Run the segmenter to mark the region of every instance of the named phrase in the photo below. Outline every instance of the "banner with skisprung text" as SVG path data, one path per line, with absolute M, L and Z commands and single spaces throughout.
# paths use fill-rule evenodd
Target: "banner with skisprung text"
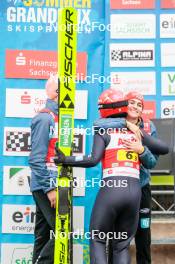
M 28 163 L 28 158 L 31 148 L 31 133 L 30 126 L 32 117 L 36 115 L 38 111 L 44 107 L 46 100 L 45 83 L 51 74 L 57 73 L 58 69 L 57 57 L 59 57 L 57 50 L 58 45 L 57 36 L 60 25 L 58 23 L 58 9 L 70 6 L 78 10 L 78 24 L 76 28 L 78 35 L 76 74 L 75 119 L 73 156 L 80 156 L 90 152 L 93 136 L 86 134 L 85 128 L 92 126 L 93 122 L 98 116 L 97 103 L 98 97 L 102 90 L 103 85 L 99 83 L 97 79 L 92 83 L 91 75 L 103 76 L 104 44 L 104 31 L 98 30 L 98 25 L 104 24 L 104 0 L 59 0 L 7 0 L 0 4 L 0 19 L 1 36 L 3 40 L 0 44 L 0 57 L 1 65 L 0 69 L 2 100 L 0 107 L 1 128 L 0 135 L 2 142 L 0 149 L 0 198 L 2 202 L 0 209 L 0 218 L 2 222 L 2 231 L 0 235 L 1 245 L 1 264 L 32 263 L 33 236 L 35 219 L 35 205 L 30 190 L 30 179 L 31 173 Z M 89 205 L 89 201 L 95 199 L 97 185 L 92 193 L 85 185 L 86 180 L 91 178 L 95 171 L 81 168 L 73 169 L 74 185 L 73 191 L 74 201 L 74 231 L 82 235 L 74 236 L 74 263 L 89 263 L 89 241 L 83 234 L 89 231 L 89 222 L 93 202 Z M 98 168 L 95 174 L 97 178 L 101 176 Z M 69 100 L 65 97 L 64 104 L 70 104 Z M 94 109 L 93 113 L 90 109 Z

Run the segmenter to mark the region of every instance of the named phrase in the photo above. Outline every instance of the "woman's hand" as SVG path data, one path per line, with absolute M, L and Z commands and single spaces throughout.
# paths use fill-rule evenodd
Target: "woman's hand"
M 55 152 L 56 156 L 54 158 L 54 162 L 56 165 L 64 163 L 65 160 L 65 156 L 63 152 L 55 146 Z
M 141 141 L 141 139 L 143 135 L 141 131 L 138 126 L 126 120 L 126 122 L 127 128 L 135 134 L 137 139 Z
M 135 140 L 137 141 L 132 142 L 128 140 L 124 140 L 123 139 L 124 147 L 131 151 L 135 152 L 139 154 L 142 154 L 144 152 L 144 148 L 140 140 L 138 139 Z

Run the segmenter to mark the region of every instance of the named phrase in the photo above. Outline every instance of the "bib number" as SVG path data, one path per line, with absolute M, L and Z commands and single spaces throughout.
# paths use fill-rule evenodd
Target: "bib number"
M 132 151 L 119 150 L 117 153 L 117 160 L 120 161 L 127 161 L 138 162 L 138 154 Z

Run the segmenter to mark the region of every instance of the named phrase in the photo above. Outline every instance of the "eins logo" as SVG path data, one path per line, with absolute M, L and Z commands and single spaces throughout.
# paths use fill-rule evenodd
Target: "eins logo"
M 164 118 L 174 118 L 175 116 L 175 101 L 163 101 L 162 104 L 162 113 L 161 117 Z
M 28 223 L 26 224 L 32 223 L 32 225 L 35 221 L 35 219 L 36 213 L 30 210 L 32 209 L 30 207 L 26 207 L 25 211 L 24 212 L 18 211 L 14 212 L 12 216 L 13 221 L 16 223 Z

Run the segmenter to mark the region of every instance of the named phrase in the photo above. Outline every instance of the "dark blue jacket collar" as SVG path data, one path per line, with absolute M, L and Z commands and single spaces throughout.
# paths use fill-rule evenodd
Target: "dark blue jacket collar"
M 57 115 L 58 113 L 58 103 L 50 99 L 47 99 L 46 104 L 46 108 L 50 110 L 55 114 Z

